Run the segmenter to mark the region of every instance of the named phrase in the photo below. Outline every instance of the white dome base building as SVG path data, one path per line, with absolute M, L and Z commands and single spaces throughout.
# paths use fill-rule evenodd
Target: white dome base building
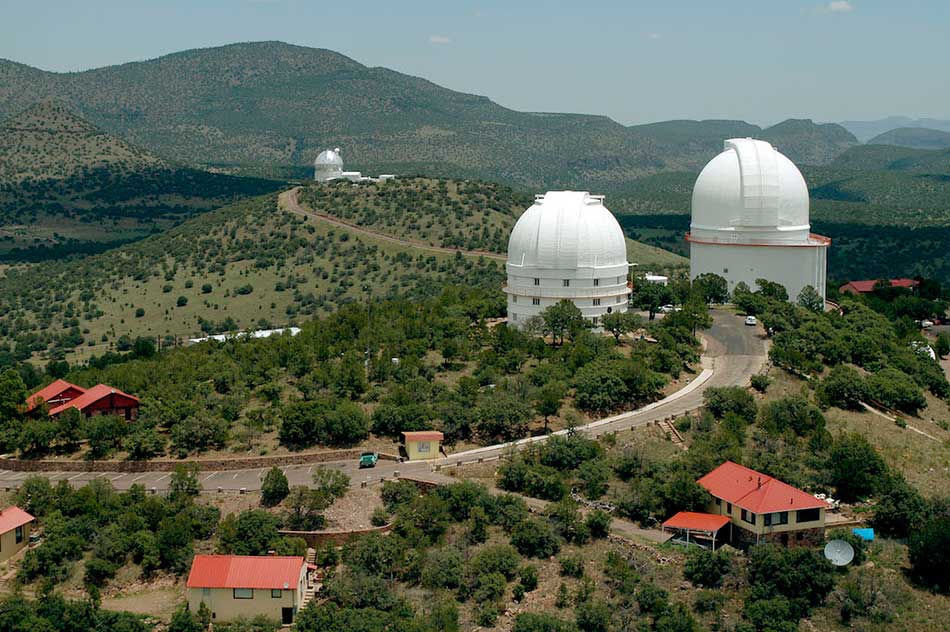
M 583 192 L 567 191 L 553 191 L 536 197 L 534 204 L 521 215 L 511 233 L 508 248 L 506 295 L 509 326 L 521 328 L 530 319 L 563 299 L 570 299 L 596 328 L 603 314 L 627 311 L 629 288 L 627 282 L 629 268 L 624 234 L 617 220 L 603 204 L 604 197 Z
M 700 173 L 693 190 L 691 226 L 686 238 L 690 245 L 690 277 L 694 278 L 707 272 L 725 277 L 731 292 L 740 281 L 756 290 L 756 280 L 761 278 L 781 284 L 786 288 L 790 300 L 795 301 L 803 288 L 810 285 L 825 299 L 827 249 L 831 242 L 830 238 L 810 233 L 808 189 L 802 175 L 792 162 L 766 142 L 747 138 L 725 140 L 724 151 L 711 160 Z

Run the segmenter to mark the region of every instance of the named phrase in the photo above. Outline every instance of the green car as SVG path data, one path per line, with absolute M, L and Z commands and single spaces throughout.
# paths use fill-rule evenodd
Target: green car
M 379 458 L 376 452 L 363 452 L 359 458 L 359 469 L 376 467 L 375 466 Z

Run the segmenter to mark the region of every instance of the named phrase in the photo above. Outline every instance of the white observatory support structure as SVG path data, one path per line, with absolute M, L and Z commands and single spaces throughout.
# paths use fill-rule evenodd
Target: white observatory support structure
M 709 162 L 701 172 L 693 188 L 691 226 L 686 238 L 690 245 L 690 277 L 694 278 L 705 273 L 713 273 L 726 278 L 730 292 L 741 281 L 754 290 L 756 279 L 763 278 L 783 285 L 794 302 L 803 288 L 810 284 L 825 299 L 827 250 L 831 242 L 830 238 L 810 233 L 808 188 L 800 172 L 792 162 L 767 142 L 746 138 L 725 140 L 724 151 Z
M 509 326 L 522 328 L 527 320 L 563 299 L 570 299 L 596 328 L 603 314 L 627 311 L 629 288 L 627 282 L 629 268 L 624 234 L 617 220 L 603 204 L 604 197 L 586 192 L 554 191 L 536 196 L 534 204 L 522 214 L 511 232 L 508 249 L 506 294 Z

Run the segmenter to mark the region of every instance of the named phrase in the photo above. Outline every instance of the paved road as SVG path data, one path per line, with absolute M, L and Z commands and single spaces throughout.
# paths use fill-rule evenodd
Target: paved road
M 506 255 L 487 251 L 473 250 L 436 246 L 419 240 L 400 238 L 381 232 L 375 231 L 324 213 L 320 213 L 306 207 L 299 203 L 298 196 L 301 187 L 295 187 L 281 193 L 278 200 L 280 208 L 292 213 L 313 218 L 376 239 L 399 245 L 436 253 L 453 255 L 457 253 L 471 257 L 481 257 L 503 261 L 508 260 Z
M 708 346 L 703 357 L 704 372 L 694 382 L 661 401 L 637 410 L 596 421 L 583 427 L 596 434 L 645 426 L 655 421 L 696 409 L 702 404 L 703 390 L 715 386 L 746 385 L 751 376 L 760 370 L 766 358 L 766 346 L 760 328 L 746 327 L 740 317 L 725 311 L 716 311 L 714 315 L 714 325 L 704 333 Z M 81 486 L 95 479 L 106 479 L 117 489 L 126 489 L 135 483 L 161 491 L 167 489 L 171 473 L 166 472 L 134 473 L 125 474 L 114 472 L 50 472 L 41 474 L 56 482 L 64 479 L 74 486 Z M 403 463 L 380 461 L 374 469 L 359 470 L 354 459 L 343 462 L 331 462 L 320 465 L 342 470 L 350 476 L 354 486 L 364 482 L 375 483 L 395 475 L 431 476 L 433 464 L 427 462 Z M 250 491 L 259 489 L 264 475 L 269 468 L 199 473 L 199 480 L 206 491 L 237 492 L 243 488 Z M 460 460 L 472 461 L 478 458 L 495 458 L 511 448 L 510 444 L 499 444 L 452 455 L 433 463 L 450 466 Z M 309 484 L 314 469 L 320 464 L 282 466 L 291 486 Z M 33 473 L 0 470 L 0 488 L 15 488 Z

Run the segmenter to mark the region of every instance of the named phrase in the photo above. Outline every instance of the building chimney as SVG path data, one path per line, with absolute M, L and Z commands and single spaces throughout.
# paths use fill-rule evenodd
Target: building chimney
M 758 481 L 757 482 L 758 488 L 761 488 L 762 484 L 761 477 L 758 477 Z

